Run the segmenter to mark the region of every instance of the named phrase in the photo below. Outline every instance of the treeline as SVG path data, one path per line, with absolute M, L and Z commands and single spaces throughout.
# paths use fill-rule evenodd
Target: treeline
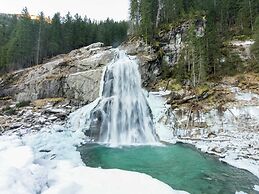
M 251 34 L 252 31 L 254 31 L 254 24 L 256 17 L 259 12 L 259 1 L 257 0 L 185 0 L 131 0 L 130 7 L 130 12 L 131 20 L 134 22 L 135 32 L 142 34 L 146 37 L 152 37 L 156 31 L 159 27 L 163 27 L 164 24 L 173 23 L 177 23 L 185 19 L 191 18 L 196 15 L 206 16 L 209 25 L 213 25 L 222 35 L 226 36 L 234 34 Z
M 173 77 L 182 82 L 190 79 L 194 86 L 205 81 L 209 78 L 216 78 L 225 75 L 230 75 L 243 70 L 241 61 L 239 57 L 226 48 L 226 42 L 232 39 L 248 39 L 256 35 L 259 42 L 257 22 L 255 22 L 259 12 L 259 0 L 170 0 L 130 0 L 130 14 L 133 25 L 131 30 L 136 35 L 140 36 L 150 43 L 157 45 L 157 35 L 160 31 L 179 26 L 187 21 L 192 21 L 192 24 L 189 28 L 185 42 L 186 45 L 182 52 L 183 53 L 177 65 L 166 76 Z M 206 24 L 204 36 L 200 37 L 195 34 L 196 23 L 202 21 Z M 258 47 L 254 47 L 254 51 L 258 53 L 259 59 Z
M 116 22 L 109 19 L 99 22 L 91 20 L 87 18 L 83 18 L 77 14 L 73 17 L 69 12 L 64 18 L 57 12 L 52 19 L 46 18 L 42 12 L 36 19 L 32 19 L 27 9 L 25 8 L 20 15 L 4 15 L 0 16 L 0 69 L 2 73 L 8 71 L 31 66 L 37 64 L 42 63 L 44 59 L 63 53 L 66 53 L 74 49 L 82 47 L 98 41 L 102 42 L 106 45 L 118 46 L 126 37 L 128 26 L 127 22 Z

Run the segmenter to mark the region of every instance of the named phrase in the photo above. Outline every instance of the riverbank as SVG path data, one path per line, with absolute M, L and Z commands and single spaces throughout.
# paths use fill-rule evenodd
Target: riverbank
M 219 107 L 215 102 L 214 109 L 209 103 L 209 105 L 203 102 L 199 102 L 205 107 L 210 107 L 210 109 L 194 109 L 194 106 L 183 105 L 173 109 L 171 105 L 168 105 L 168 99 L 170 100 L 171 91 L 156 93 L 152 93 L 157 97 L 155 98 L 163 97 L 164 100 L 160 99 L 160 106 L 156 105 L 152 107 L 154 111 L 159 113 L 156 119 L 156 124 L 158 132 L 164 134 L 161 139 L 162 140 L 172 143 L 179 142 L 191 144 L 203 152 L 219 156 L 219 160 L 220 160 L 238 168 L 248 170 L 259 178 L 259 95 L 257 94 L 250 91 L 252 90 L 231 86 L 233 85 L 225 84 L 220 86 L 227 92 L 225 96 L 230 96 L 233 98 L 227 101 Z M 220 100 L 224 100 L 224 95 Z M 154 104 L 151 99 L 150 104 Z M 193 110 L 190 109 L 191 106 Z
M 2 131 L 0 150 L 1 161 L 4 161 L 3 165 L 5 170 L 1 170 L 1 177 L 5 177 L 0 187 L 12 194 L 13 190 L 8 190 L 10 184 L 17 183 L 23 193 L 30 193 L 50 191 L 56 193 L 60 192 L 65 188 L 62 186 L 68 186 L 71 192 L 74 192 L 73 188 L 81 183 L 80 181 L 75 183 L 69 176 L 67 179 L 61 179 L 61 175 L 72 173 L 74 179 L 78 179 L 82 178 L 77 174 L 77 170 L 88 172 L 93 170 L 84 166 L 79 153 L 76 150 L 76 146 L 86 141 L 85 135 L 77 128 L 82 128 L 90 108 L 86 106 L 74 112 L 76 108 L 63 99 L 44 99 L 35 101 L 22 105 L 10 100 L 8 106 L 11 107 L 3 111 L 0 117 L 4 123 L 1 123 Z M 226 84 L 222 85 L 228 93 L 233 99 L 224 104 L 223 109 L 213 109 L 202 112 L 195 112 L 191 125 L 188 119 L 190 114 L 185 114 L 182 108 L 172 109 L 171 105 L 166 103 L 166 98 L 170 97 L 170 92 L 162 92 L 146 93 L 148 101 L 152 110 L 155 127 L 159 136 L 162 141 L 173 143 L 178 142 L 182 142 L 194 145 L 197 148 L 204 152 L 218 156 L 220 160 L 238 168 L 246 169 L 258 177 L 259 177 L 259 141 L 259 135 L 258 131 L 259 121 L 259 99 L 258 94 Z M 152 178 L 142 174 L 137 174 L 132 176 L 128 174 L 125 180 L 130 181 L 132 177 L 137 180 L 144 178 L 143 184 L 156 184 Z M 101 173 L 96 172 L 98 177 L 107 182 L 106 177 L 113 178 L 105 172 Z M 77 114 L 81 114 L 79 120 L 72 117 Z M 74 127 L 67 125 L 69 119 Z M 19 156 L 20 160 L 15 160 L 14 156 Z M 118 173 L 127 174 L 127 172 L 118 171 Z M 23 180 L 18 177 L 30 177 Z M 26 184 L 28 179 L 31 180 L 30 184 Z M 64 181 L 68 184 L 61 186 Z M 183 114 L 178 114 L 180 109 Z M 163 187 L 163 182 L 158 188 Z M 96 106 L 95 102 L 90 106 Z M 254 188 L 258 191 L 258 185 Z M 15 187 L 10 187 L 10 189 L 15 189 Z M 85 185 L 81 186 L 85 189 Z
M 170 194 L 184 194 L 187 192 L 173 190 L 170 186 L 147 175 L 142 173 L 125 171 L 117 169 L 106 170 L 98 168 L 91 168 L 86 166 L 82 161 L 80 154 L 77 150 L 77 146 L 86 141 L 86 138 L 82 131 L 77 128 L 85 118 L 80 117 L 82 112 L 87 117 L 88 110 L 94 103 L 80 109 L 72 114 L 69 114 L 71 107 L 63 108 L 70 105 L 48 103 L 38 109 L 32 104 L 16 109 L 18 107 L 10 106 L 15 108 L 16 114 L 11 116 L 12 122 L 5 122 L 5 130 L 9 126 L 8 130 L 3 131 L 0 137 L 0 189 L 1 193 L 12 194 L 33 194 L 37 193 L 48 194 L 57 194 L 70 193 L 85 194 L 85 193 L 98 194 L 102 193 L 109 194 L 119 194 L 123 193 L 128 194 L 141 194 L 146 193 L 155 194 L 159 193 Z M 26 128 L 26 122 L 30 117 L 30 122 L 34 124 L 41 121 L 42 125 L 35 129 L 31 127 Z M 57 116 L 61 113 L 67 113 L 65 118 L 62 120 Z M 57 119 L 46 120 L 52 117 Z M 78 116 L 80 119 L 72 119 Z M 42 120 L 46 118 L 45 124 Z M 19 113 L 23 110 L 24 114 Z M 10 126 L 16 126 L 14 129 Z

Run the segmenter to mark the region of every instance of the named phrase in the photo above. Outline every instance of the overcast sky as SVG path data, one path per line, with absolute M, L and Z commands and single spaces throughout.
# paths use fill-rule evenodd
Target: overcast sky
M 115 20 L 124 20 L 128 19 L 129 7 L 129 0 L 0 0 L 0 13 L 21 13 L 21 10 L 25 7 L 27 7 L 30 14 L 34 15 L 38 15 L 42 10 L 46 16 L 53 16 L 55 12 L 60 12 L 63 17 L 69 10 L 72 15 L 76 14 L 74 13 L 78 13 L 82 16 L 86 15 L 89 18 L 99 20 L 103 20 L 109 17 Z

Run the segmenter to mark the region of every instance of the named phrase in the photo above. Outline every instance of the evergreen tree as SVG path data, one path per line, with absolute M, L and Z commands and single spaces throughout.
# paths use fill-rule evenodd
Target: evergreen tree
M 151 40 L 151 38 L 153 38 L 155 24 L 157 11 L 157 0 L 141 0 L 140 5 L 141 23 L 140 25 L 141 33 L 144 37 L 146 41 Z
M 255 60 L 255 65 L 257 69 L 258 73 L 259 71 L 259 14 L 256 19 L 256 21 L 254 25 L 255 26 L 254 37 L 255 42 L 254 45 L 253 45 L 251 50 Z
M 85 25 L 81 17 L 77 13 L 74 17 L 73 24 L 73 33 L 71 38 L 72 44 L 72 48 L 77 48 L 81 47 L 85 45 L 85 42 L 87 34 L 84 31 Z
M 32 65 L 35 57 L 35 50 L 36 46 L 35 41 L 35 36 L 34 29 L 32 23 L 33 23 L 31 19 L 30 18 L 27 8 L 25 8 L 22 13 L 21 17 L 18 21 L 16 28 L 13 32 L 11 36 L 12 37 L 5 46 L 6 46 L 5 51 L 6 49 L 6 62 L 12 65 L 8 68 L 14 68 L 26 67 Z
M 2 72 L 26 67 L 41 63 L 45 59 L 61 53 L 66 53 L 74 49 L 91 44 L 97 41 L 101 41 L 108 45 L 117 46 L 126 38 L 128 26 L 126 22 L 115 22 L 109 19 L 100 22 L 88 20 L 85 16 L 84 20 L 77 14 L 73 17 L 68 13 L 63 19 L 59 13 L 55 14 L 51 21 L 45 17 L 42 12 L 37 19 L 32 19 L 26 7 L 23 11 L 21 16 L 17 17 L 11 17 L 8 15 L 4 16 L 0 15 L 0 69 Z
M 62 52 L 63 52 L 63 42 L 62 31 L 61 18 L 60 13 L 56 13 L 53 18 L 52 21 L 52 23 L 49 30 L 50 31 L 48 35 L 49 41 L 49 53 L 52 57 L 53 56 Z
M 255 20 L 255 16 L 259 14 L 259 0 L 254 0 L 172 0 L 131 0 L 130 8 L 131 17 L 134 25 L 136 22 L 136 14 L 139 9 L 140 24 L 135 26 L 135 33 L 144 38 L 146 42 L 157 43 L 153 45 L 156 50 L 159 39 L 157 39 L 158 32 L 167 30 L 174 26 L 180 26 L 184 21 L 188 21 L 189 24 L 202 19 L 206 19 L 206 23 L 205 34 L 203 38 L 195 37 L 193 26 L 188 25 L 188 35 L 184 41 L 185 45 L 180 56 L 179 62 L 173 67 L 173 74 L 179 81 L 190 80 L 194 86 L 204 81 L 209 77 L 219 77 L 222 75 L 228 75 L 242 68 L 239 57 L 228 52 L 224 49 L 225 45 L 223 43 L 235 38 L 248 37 L 255 33 L 256 27 Z M 254 55 L 257 56 L 257 42 L 253 47 Z M 165 62 L 162 60 L 162 66 L 165 66 Z M 156 25 L 153 24 L 156 20 Z M 229 69 L 234 69 L 234 71 Z
M 73 39 L 74 33 L 73 35 L 74 31 L 73 29 L 74 25 L 73 23 L 72 16 L 71 17 L 70 12 L 68 12 L 65 17 L 64 20 L 64 24 L 62 26 L 63 43 L 62 47 L 64 48 L 64 52 L 67 52 L 73 49 Z

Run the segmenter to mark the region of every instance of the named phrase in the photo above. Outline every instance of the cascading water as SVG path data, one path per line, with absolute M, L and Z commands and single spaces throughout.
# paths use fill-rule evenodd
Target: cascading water
M 131 59 L 122 51 L 117 51 L 116 57 L 115 57 L 113 62 L 108 65 L 104 74 L 103 83 L 100 101 L 96 107 L 92 110 L 90 115 L 89 134 L 88 134 L 94 141 L 114 145 L 148 144 L 156 143 L 158 139 L 154 129 L 151 115 L 151 111 L 149 107 L 141 86 L 141 77 L 138 70 L 138 65 L 136 61 Z

